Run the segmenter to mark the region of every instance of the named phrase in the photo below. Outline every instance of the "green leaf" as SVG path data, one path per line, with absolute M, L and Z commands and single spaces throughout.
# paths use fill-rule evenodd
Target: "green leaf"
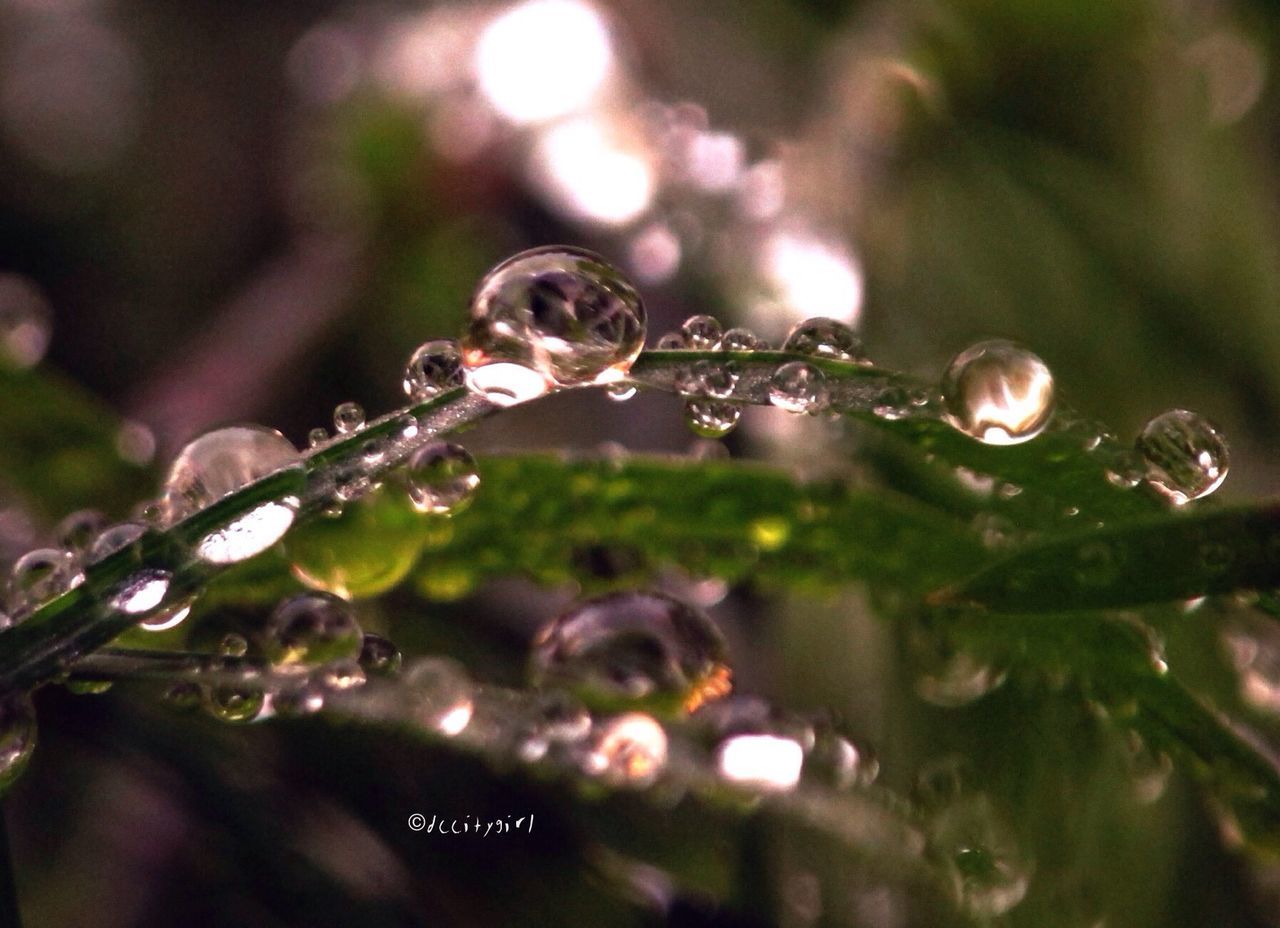
M 1007 612 L 1038 612 L 1114 608 L 1180 600 L 1238 590 L 1267 590 L 1280 586 L 1280 508 L 1275 503 L 1187 514 L 1170 514 L 1079 533 L 1031 546 L 985 569 L 955 587 L 939 591 L 932 597 L 935 602 L 974 605 Z

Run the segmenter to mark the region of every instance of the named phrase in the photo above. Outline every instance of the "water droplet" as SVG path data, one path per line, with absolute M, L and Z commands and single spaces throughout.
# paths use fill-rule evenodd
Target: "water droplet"
M 357 403 L 348 401 L 340 404 L 334 408 L 333 420 L 335 432 L 340 435 L 353 433 L 360 430 L 365 425 L 365 413 L 362 407 Z
M 425 727 L 448 737 L 454 737 L 466 729 L 474 715 L 473 685 L 462 666 L 450 659 L 426 657 L 417 659 L 406 666 L 402 675 L 403 684 L 410 697 L 414 719 Z
M 686 395 L 705 396 L 721 399 L 731 396 L 739 378 L 739 372 L 736 365 L 731 362 L 723 362 L 708 360 L 701 360 L 693 363 L 689 368 L 678 375 L 677 387 Z
M 0 274 L 0 359 L 17 368 L 26 369 L 38 364 L 45 356 L 52 332 L 52 312 L 42 292 L 30 280 L 14 274 Z
M 708 315 L 694 315 L 685 320 L 681 328 L 681 336 L 686 349 L 701 351 L 710 351 L 719 347 L 723 334 L 722 326 L 718 320 Z
M 1154 803 L 1164 794 L 1173 770 L 1173 762 L 1166 753 L 1153 749 L 1147 741 L 1135 731 L 1129 730 L 1124 733 L 1122 757 L 1133 787 L 1136 799 L 1143 804 Z
M 564 748 L 581 742 L 592 730 L 592 716 L 583 705 L 565 693 L 556 690 L 536 694 L 529 704 L 516 728 L 517 752 L 527 762 L 542 760 L 554 747 Z
M 29 696 L 20 692 L 0 698 L 0 792 L 7 790 L 22 774 L 35 748 L 37 736 L 36 718 L 33 704 Z
M 715 763 L 718 774 L 724 779 L 736 784 L 764 790 L 785 791 L 793 789 L 799 782 L 804 761 L 804 748 L 799 742 L 791 738 L 765 733 L 736 734 L 724 739 L 717 748 Z
M 961 797 L 940 810 L 929 824 L 930 851 L 943 865 L 949 876 L 956 902 L 972 916 L 989 918 L 1004 914 L 1021 902 L 1027 892 L 1032 867 L 1022 855 L 1009 829 L 998 817 L 988 798 L 980 795 Z
M 745 328 L 737 327 L 725 332 L 719 343 L 719 349 L 723 351 L 738 351 L 743 352 L 748 351 L 765 350 L 768 346 L 759 336 Z
M 792 327 L 783 345 L 784 351 L 828 359 L 869 364 L 861 340 L 849 325 L 830 318 L 817 317 L 805 320 Z
M 735 404 L 713 400 L 690 400 L 685 403 L 684 412 L 686 423 L 695 434 L 705 438 L 722 438 L 733 430 L 741 417 L 741 408 Z
M 310 448 L 317 448 L 326 443 L 329 439 L 329 433 L 324 427 L 317 427 L 310 430 L 308 434 L 308 444 Z
M 471 501 L 480 482 L 477 465 L 473 457 L 460 445 L 442 441 L 433 441 L 414 453 L 404 471 L 411 501 L 415 510 L 423 514 L 451 515 L 462 511 Z
M 363 638 L 361 649 L 358 659 L 360 665 L 368 675 L 391 676 L 399 672 L 402 661 L 401 651 L 389 640 L 376 634 L 366 633 Z
M 112 681 L 104 680 L 69 680 L 64 684 L 68 692 L 78 695 L 100 695 L 110 691 L 112 687 Z
M 462 386 L 464 382 L 461 353 L 455 340 L 431 340 L 420 346 L 411 356 L 406 366 L 403 379 L 404 392 L 415 402 L 423 402 L 449 390 Z
M 879 773 L 879 762 L 875 755 L 867 746 L 857 743 L 834 730 L 825 729 L 816 733 L 813 747 L 806 754 L 803 771 L 804 777 L 836 789 L 867 786 L 874 783 Z
M 620 271 L 590 252 L 560 245 L 524 251 L 497 266 L 484 277 L 471 304 L 471 324 L 461 346 L 467 381 L 471 388 L 504 405 L 543 394 L 554 385 L 606 384 L 623 378 L 644 345 L 645 312 L 641 298 Z
M 638 711 L 602 720 L 594 726 L 589 745 L 581 757 L 581 767 L 585 773 L 612 786 L 637 788 L 649 785 L 657 778 L 666 765 L 668 754 L 668 740 L 665 730 L 651 717 Z
M 656 350 L 664 351 L 679 350 L 684 350 L 686 346 L 683 335 L 677 332 L 668 332 L 661 336 L 656 343 Z
M 261 690 L 247 685 L 231 684 L 221 684 L 216 686 L 208 687 L 203 691 L 203 705 L 207 712 L 213 717 L 221 721 L 233 723 L 244 723 L 256 720 L 263 712 L 266 705 L 265 695 Z
M 968 652 L 959 652 L 941 660 L 918 678 L 916 682 L 916 690 L 922 699 L 937 706 L 952 708 L 967 705 L 983 697 L 999 687 L 1006 679 L 1006 672 Z
M 146 525 L 139 522 L 122 522 L 103 529 L 95 539 L 90 547 L 87 560 L 91 564 L 102 560 L 135 543 L 146 532 Z
M 188 443 L 171 465 L 164 487 L 163 506 L 167 525 L 171 525 L 194 514 L 251 483 L 282 471 L 295 471 L 300 485 L 303 478 L 302 457 L 290 442 L 278 432 L 259 426 L 235 426 L 209 432 Z M 279 540 L 293 523 L 298 500 L 287 497 L 279 501 L 264 503 L 213 531 L 197 545 L 197 555 L 211 563 L 234 563 L 259 553 Z
M 189 595 L 183 599 L 168 606 L 158 613 L 139 623 L 138 627 L 149 632 L 163 632 L 178 626 L 189 616 L 195 602 L 195 595 Z
M 242 635 L 231 631 L 223 636 L 218 645 L 217 652 L 220 656 L 235 658 L 244 657 L 249 651 L 249 641 Z
M 108 602 L 113 609 L 129 615 L 140 615 L 148 613 L 160 606 L 168 592 L 172 577 L 169 572 L 154 568 L 142 568 L 131 575 L 108 594 Z
M 1228 446 L 1220 431 L 1211 423 L 1195 413 L 1181 409 L 1172 409 L 1154 418 L 1143 427 L 1135 446 L 1144 459 L 1146 467 L 1146 478 L 1151 486 L 1178 506 L 1205 497 L 1217 489 L 1227 476 L 1229 463 Z
M 263 630 L 263 652 L 278 671 L 293 672 L 337 660 L 355 658 L 359 655 L 364 637 L 349 604 L 336 596 L 327 593 L 313 592 L 299 594 L 283 601 L 272 613 Z
M 337 692 L 349 690 L 364 685 L 366 681 L 365 673 L 359 662 L 353 659 L 344 659 L 331 662 L 320 668 L 316 675 L 320 685 L 330 692 Z
M 86 509 L 72 513 L 61 520 L 55 528 L 53 535 L 56 546 L 78 555 L 88 550 L 107 524 L 106 517 L 98 510 Z
M 178 710 L 191 710 L 196 708 L 201 704 L 203 697 L 201 688 L 198 684 L 188 681 L 176 682 L 167 689 L 163 698 Z
M 283 717 L 298 718 L 308 716 L 320 711 L 324 707 L 325 695 L 324 688 L 308 678 L 295 685 L 287 685 L 272 695 L 271 708 L 277 714 Z
M 769 390 L 770 401 L 775 406 L 794 413 L 815 413 L 827 403 L 828 393 L 823 373 L 808 363 L 797 361 L 787 363 L 778 368 L 771 378 Z
M 39 549 L 26 553 L 15 562 L 11 570 L 8 591 L 8 605 L 15 617 L 34 610 L 47 601 L 78 585 L 83 579 L 83 575 L 78 572 L 72 555 L 60 549 Z
M 726 694 L 731 686 L 724 639 L 705 612 L 658 593 L 624 592 L 596 598 L 577 604 L 545 626 L 535 638 L 531 661 L 534 684 L 567 688 L 590 705 L 608 709 L 638 706 L 669 712 L 694 709 L 703 702 Z
M 1000 445 L 1016 444 L 1032 439 L 1044 429 L 1052 414 L 1054 398 L 1053 378 L 1048 368 L 1041 359 L 1027 349 L 1008 341 L 994 340 L 978 343 L 957 355 L 950 363 L 943 377 L 942 391 L 949 422 L 959 430 L 987 444 Z
M 605 394 L 611 401 L 618 402 L 624 402 L 635 396 L 637 392 L 637 387 L 633 383 L 625 383 L 610 384 L 605 389 Z

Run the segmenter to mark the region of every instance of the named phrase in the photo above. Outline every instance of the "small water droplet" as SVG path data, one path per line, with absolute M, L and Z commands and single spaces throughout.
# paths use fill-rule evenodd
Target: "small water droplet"
M 15 617 L 34 610 L 47 601 L 78 585 L 83 579 L 83 575 L 77 570 L 74 557 L 63 549 L 49 549 L 31 550 L 16 561 L 11 570 L 8 588 L 8 605 Z
M 668 756 L 668 739 L 665 731 L 653 718 L 643 713 L 633 712 L 602 720 L 593 727 L 588 748 L 582 754 L 580 765 L 585 773 L 615 787 L 641 788 L 653 783 L 665 767 Z
M 492 269 L 481 282 L 471 306 L 471 324 L 461 346 L 468 385 L 497 403 L 508 404 L 539 396 L 555 385 L 606 384 L 624 377 L 643 346 L 646 314 L 640 297 L 621 272 L 593 253 L 565 246 L 551 246 L 524 251 Z
M 316 676 L 321 686 L 331 692 L 337 692 L 349 690 L 364 685 L 366 681 L 366 675 L 360 663 L 354 659 L 343 659 L 328 663 L 319 669 Z
M 792 327 L 783 345 L 783 351 L 834 360 L 856 362 L 860 364 L 869 364 L 860 339 L 849 325 L 830 318 L 814 317 L 803 321 Z
M 390 640 L 376 634 L 366 633 L 363 637 L 361 649 L 358 659 L 360 665 L 368 675 L 392 676 L 399 672 L 402 662 L 402 653 Z
M 731 396 L 739 378 L 739 372 L 735 363 L 706 360 L 698 360 L 679 375 L 677 385 L 683 394 L 695 396 L 704 396 L 721 399 Z
M 34 707 L 29 695 L 14 692 L 0 699 L 0 792 L 4 791 L 21 776 L 35 748 L 37 737 L 36 719 Z
M 162 604 L 168 592 L 173 576 L 167 571 L 155 568 L 142 568 L 132 574 L 108 594 L 108 602 L 113 609 L 129 615 L 140 615 L 149 613 Z
M 231 631 L 223 636 L 218 645 L 217 652 L 220 656 L 235 658 L 244 657 L 249 651 L 249 641 L 242 635 Z
M 278 715 L 288 718 L 299 718 L 318 713 L 324 706 L 325 692 L 322 686 L 308 678 L 296 684 L 286 685 L 272 695 L 271 708 Z
M 1155 803 L 1165 792 L 1173 770 L 1172 760 L 1166 753 L 1153 749 L 1147 741 L 1135 731 L 1129 730 L 1124 733 L 1122 756 L 1137 799 L 1141 804 Z
M 100 512 L 90 508 L 72 513 L 61 520 L 55 528 L 53 533 L 55 545 L 77 555 L 82 554 L 88 550 L 107 524 L 106 517 Z
M 480 478 L 475 460 L 463 447 L 449 442 L 435 441 L 426 445 L 414 453 L 404 471 L 412 504 L 416 511 L 424 514 L 451 515 L 461 511 L 469 505 L 480 483 Z
M 656 343 L 656 350 L 664 351 L 679 350 L 684 350 L 686 346 L 684 338 L 682 334 L 678 332 L 668 332 L 661 336 Z
M 955 428 L 987 444 L 1000 445 L 1016 444 L 1032 439 L 1043 430 L 1052 415 L 1054 399 L 1053 376 L 1042 360 L 1027 349 L 1008 341 L 994 340 L 978 343 L 957 355 L 949 364 L 943 378 L 942 391 L 949 421 Z
M 196 594 L 190 594 L 167 605 L 158 612 L 139 623 L 138 628 L 150 632 L 163 632 L 178 626 L 189 616 L 196 600 Z
M 101 530 L 88 551 L 88 563 L 96 563 L 131 545 L 145 534 L 147 527 L 139 522 L 118 522 L 118 524 L 109 526 Z
M 714 350 L 719 346 L 723 336 L 722 326 L 718 320 L 708 315 L 694 315 L 686 319 L 681 328 L 681 334 L 685 347 L 690 350 L 705 351 Z
M 308 434 L 308 446 L 311 448 L 317 448 L 326 443 L 330 437 L 328 431 L 322 427 L 317 427 L 310 430 Z
M 26 278 L 13 274 L 0 274 L 0 359 L 12 366 L 21 369 L 33 367 L 42 360 L 47 350 L 52 334 L 52 312 L 44 296 L 38 287 Z
M 266 703 L 265 694 L 259 689 L 247 685 L 237 684 L 221 684 L 203 689 L 203 704 L 206 711 L 213 717 L 221 721 L 232 723 L 245 723 L 253 721 L 263 714 Z
M 770 381 L 769 396 L 773 405 L 793 413 L 815 413 L 827 403 L 828 392 L 824 376 L 820 370 L 805 362 L 796 361 L 784 364 L 776 370 Z
M 464 382 L 461 351 L 455 341 L 442 339 L 429 341 L 420 346 L 411 356 L 406 366 L 403 379 L 403 389 L 413 402 L 423 402 L 449 390 L 462 386 Z
M 349 604 L 336 596 L 318 591 L 294 595 L 280 603 L 270 616 L 262 633 L 263 652 L 279 672 L 300 672 L 306 668 L 338 660 L 358 657 L 363 643 L 362 633 Z
M 102 695 L 111 690 L 113 683 L 108 680 L 69 680 L 64 684 L 68 692 L 78 695 Z
M 695 434 L 705 438 L 722 438 L 731 432 L 736 426 L 741 417 L 741 408 L 735 404 L 714 400 L 695 400 L 686 401 L 684 409 L 686 423 Z
M 201 687 L 197 683 L 189 681 L 182 681 L 173 684 L 167 689 L 163 698 L 178 710 L 191 710 L 196 708 L 201 704 L 203 697 Z
M 531 671 L 535 685 L 566 688 L 589 704 L 600 708 L 643 707 L 666 712 L 689 711 L 730 691 L 730 673 L 723 636 L 705 613 L 661 593 L 623 592 L 580 602 L 543 627 L 532 644 Z
M 1212 494 L 1227 477 L 1229 463 L 1228 446 L 1220 431 L 1211 423 L 1196 413 L 1181 409 L 1172 409 L 1154 418 L 1146 424 L 1137 439 L 1136 447 L 1146 464 L 1146 478 L 1149 484 L 1177 506 Z
M 736 327 L 725 332 L 719 343 L 719 349 L 723 351 L 740 352 L 765 350 L 769 347 L 764 340 L 746 328 Z
M 449 659 L 427 657 L 416 659 L 405 667 L 402 677 L 405 689 L 409 696 L 415 720 L 428 729 L 450 737 L 460 735 L 470 723 L 474 712 L 473 684 L 460 664 Z
M 349 401 L 342 403 L 334 408 L 333 421 L 335 432 L 341 435 L 353 433 L 360 430 L 365 425 L 365 413 L 363 408 L 357 403 Z
M 857 743 L 834 730 L 826 729 L 816 733 L 814 745 L 806 754 L 803 773 L 806 778 L 836 789 L 870 786 L 879 775 L 879 761 L 867 745 Z

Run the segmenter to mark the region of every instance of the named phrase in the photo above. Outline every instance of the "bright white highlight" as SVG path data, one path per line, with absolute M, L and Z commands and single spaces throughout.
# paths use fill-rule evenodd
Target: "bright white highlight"
M 142 614 L 150 611 L 160 605 L 168 591 L 171 579 L 170 573 L 159 570 L 143 570 L 126 580 L 111 598 L 110 603 L 113 608 L 130 615 Z
M 496 362 L 465 370 L 466 383 L 471 390 L 482 394 L 492 403 L 505 407 L 516 405 L 541 397 L 549 391 L 550 385 L 546 378 L 534 369 L 510 362 Z
M 794 788 L 799 782 L 803 760 L 803 749 L 799 743 L 789 738 L 771 735 L 740 735 L 727 739 L 717 750 L 717 767 L 721 776 L 735 783 L 771 790 L 785 791 Z
M 597 120 L 583 117 L 562 123 L 548 129 L 539 140 L 534 156 L 534 173 L 552 199 L 566 212 L 576 218 L 608 225 L 626 225 L 644 213 L 652 201 L 656 184 L 653 167 L 646 151 L 638 147 L 625 146 Z
M 239 562 L 264 551 L 282 537 L 293 523 L 296 513 L 296 500 L 292 506 L 288 500 L 282 502 L 269 502 L 259 506 L 225 526 L 215 530 L 201 540 L 197 547 L 196 553 L 201 559 L 214 564 L 229 564 Z
M 186 605 L 170 613 L 163 615 L 152 621 L 139 623 L 139 627 L 150 632 L 159 632 L 166 631 L 175 627 L 185 620 L 190 613 L 191 605 Z
M 763 272 L 790 314 L 798 320 L 821 315 L 852 324 L 857 322 L 863 299 L 863 279 L 861 269 L 855 258 L 842 247 L 805 234 L 783 231 L 774 234 L 766 242 L 763 252 Z
M 436 727 L 441 733 L 449 737 L 454 737 L 461 733 L 469 724 L 473 715 L 473 705 L 470 700 L 466 700 L 449 710 L 437 720 Z
M 493 20 L 484 31 L 476 47 L 475 64 L 481 92 L 501 115 L 516 123 L 544 122 L 581 110 L 594 100 L 612 69 L 613 55 L 609 35 L 597 11 L 578 0 L 528 0 Z

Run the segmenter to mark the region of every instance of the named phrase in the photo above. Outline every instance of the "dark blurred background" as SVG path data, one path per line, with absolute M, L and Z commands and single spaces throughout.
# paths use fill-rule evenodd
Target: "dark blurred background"
M 822 314 L 857 324 L 875 361 L 934 379 L 952 354 L 981 337 L 1010 337 L 1031 346 L 1053 368 L 1064 401 L 1128 438 L 1158 411 L 1184 405 L 1220 424 L 1232 444 L 1232 474 L 1220 495 L 1241 501 L 1275 492 L 1280 414 L 1280 99 L 1275 78 L 1280 11 L 1263 2 L 1064 0 L 849 3 L 842 0 L 529 0 L 520 4 L 0 0 L 0 272 L 38 287 L 49 307 L 48 369 L 66 374 L 126 422 L 119 447 L 149 482 L 183 441 L 214 424 L 247 420 L 273 425 L 299 443 L 345 399 L 379 413 L 399 403 L 403 361 L 422 340 L 459 333 L 473 286 L 489 265 L 524 247 L 563 241 L 596 249 L 632 274 L 650 306 L 650 341 L 700 311 L 778 340 L 796 320 Z M 775 826 L 695 810 L 659 821 L 631 799 L 583 806 L 563 790 L 370 732 L 311 723 L 226 729 L 119 692 L 88 700 L 49 687 L 39 695 L 42 748 L 6 807 L 28 925 L 723 924 L 929 924 L 902 891 Z M 1060 705 L 1029 710 L 1015 692 L 954 713 L 919 706 L 898 677 L 897 644 L 857 595 L 821 605 L 704 588 L 736 651 L 741 685 L 802 707 L 835 707 L 881 751 L 891 786 L 947 741 L 996 768 L 1003 756 L 1034 750 L 1036 731 L 1084 724 Z M 1090 867 L 1039 853 L 1039 867 L 1060 877 L 1009 916 L 1020 924 L 1275 924 L 1277 872 L 1247 867 L 1220 849 L 1211 817 L 1177 781 L 1156 806 L 1098 799 Z M 514 584 L 444 604 L 397 592 L 364 616 L 410 651 L 451 653 L 497 682 L 517 682 L 529 633 L 570 595 Z M 625 405 L 573 394 L 499 417 L 467 439 L 471 451 L 625 443 L 636 450 L 690 450 L 675 400 L 643 396 Z M 536 810 L 546 829 L 528 841 L 442 851 L 402 827 L 404 814 L 446 809 Z M 819 423 L 751 413 L 729 443 L 734 454 L 838 470 L 849 450 Z M 618 853 L 672 870 L 683 888 L 659 908 L 620 890 Z M 32 534 L 57 520 L 66 497 L 14 499 Z M 74 500 L 122 514 L 136 497 Z

